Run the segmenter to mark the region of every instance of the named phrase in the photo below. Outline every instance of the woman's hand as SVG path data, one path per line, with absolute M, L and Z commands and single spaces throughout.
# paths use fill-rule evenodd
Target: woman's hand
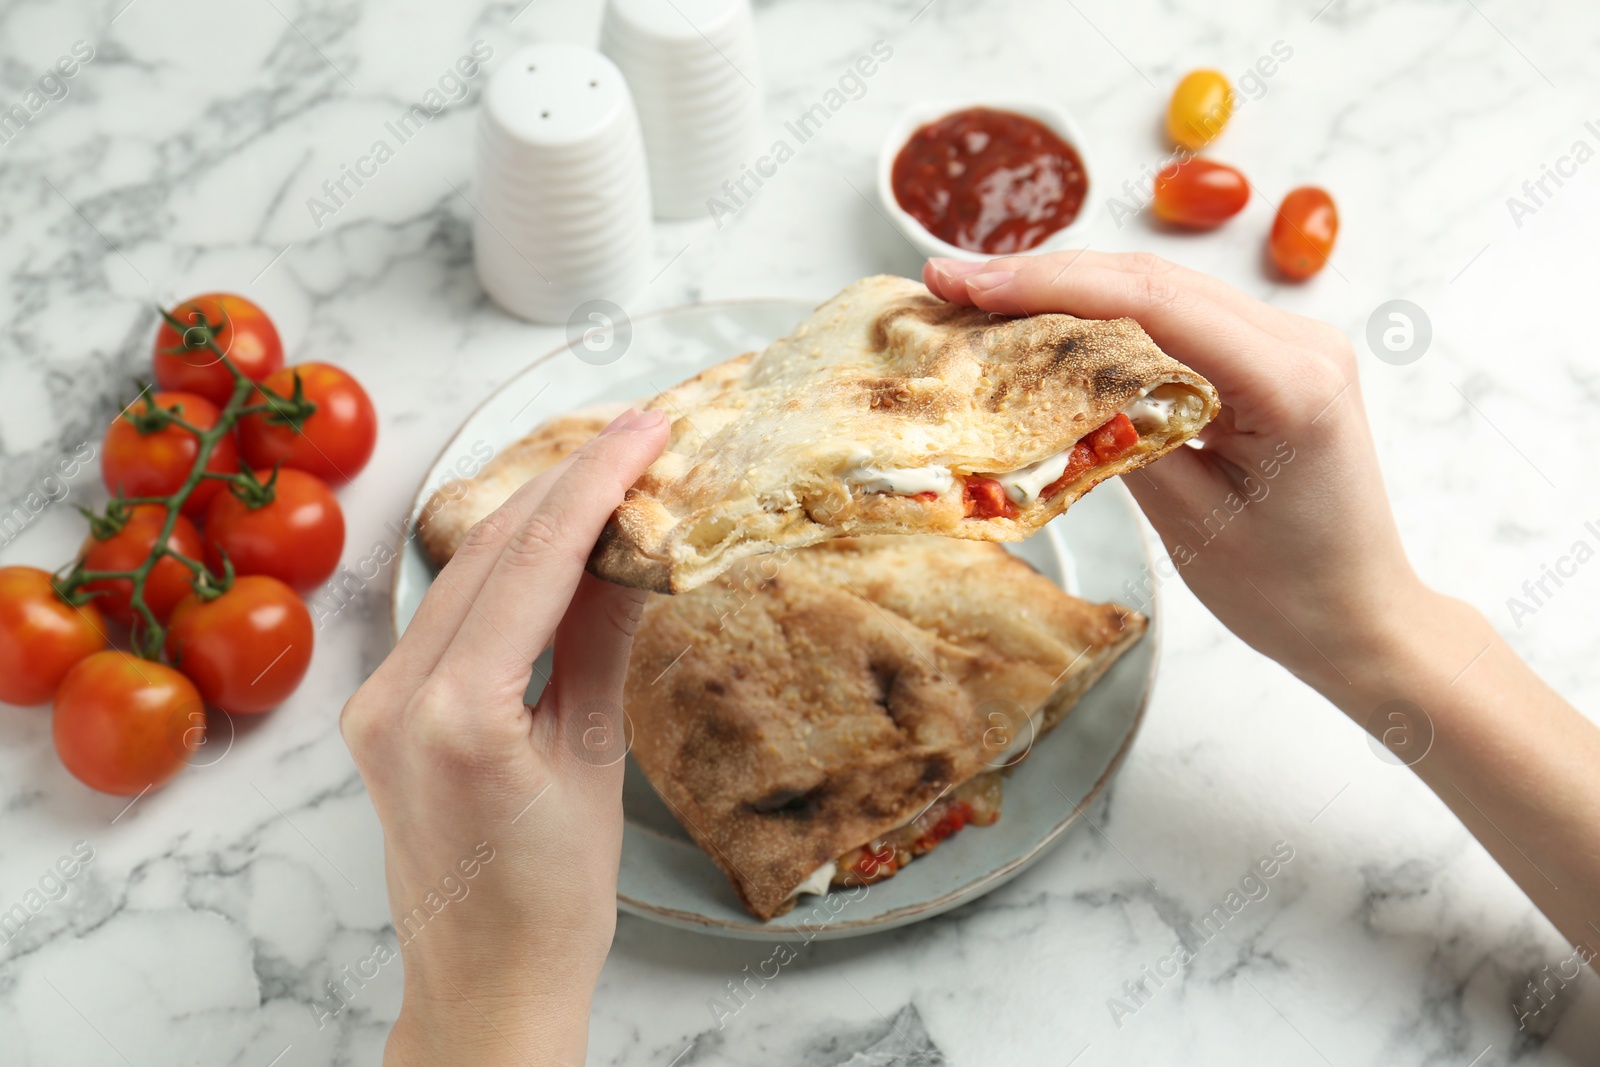
M 340 725 L 384 828 L 388 893 L 405 968 L 404 1002 L 385 1055 L 389 1064 L 582 1064 L 591 994 L 613 936 L 622 824 L 620 793 L 626 747 L 620 691 L 645 594 L 602 582 L 583 572 L 586 558 L 613 508 L 666 444 L 666 419 L 662 413 L 629 411 L 568 458 L 524 486 L 500 509 L 477 525 L 432 585 L 397 647 L 345 706 Z M 523 704 L 535 658 L 554 640 L 554 668 L 536 709 Z
M 1309 682 L 1410 765 L 1457 815 L 1589 962 L 1600 923 L 1600 731 L 1534 675 L 1475 609 L 1423 587 L 1406 559 L 1393 522 L 1360 396 L 1353 348 L 1338 329 L 1257 302 L 1223 283 L 1148 255 L 1111 255 L 1084 251 L 974 263 L 934 259 L 923 271 L 928 286 L 944 299 L 1004 314 L 1066 312 L 1087 318 L 1133 317 L 1165 351 L 1211 379 L 1223 401 L 1222 413 L 1202 434 L 1203 449 L 1179 449 L 1124 480 L 1162 537 L 1187 586 L 1235 633 Z
M 1357 382 L 1355 352 L 1337 328 L 1262 304 L 1219 281 L 1148 255 L 1119 255 L 1084 251 L 974 263 L 932 260 L 923 273 L 929 288 L 947 300 L 1008 314 L 1066 311 L 1084 318 L 1130 317 L 1139 322 L 1163 350 L 1208 377 L 1222 397 L 1222 413 L 1201 435 L 1203 449 L 1181 448 L 1124 480 L 1159 533 L 1184 580 L 1221 621 L 1251 645 L 1319 686 L 1339 681 L 1337 664 L 1387 640 L 1398 607 L 1423 592 L 1402 548 L 1384 490 Z M 1129 592 L 1135 603 L 1149 594 L 1147 589 Z

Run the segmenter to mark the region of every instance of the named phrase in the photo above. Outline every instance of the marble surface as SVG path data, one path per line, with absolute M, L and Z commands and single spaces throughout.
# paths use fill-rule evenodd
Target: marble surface
M 1508 603 L 1600 524 L 1592 450 L 1578 434 L 1600 400 L 1592 314 L 1600 136 L 1600 8 L 1575 1 L 1528 6 L 1503 0 L 1262 0 L 1236 3 L 1007 0 L 771 0 L 758 4 L 770 134 L 821 98 L 857 56 L 884 40 L 894 56 L 732 216 L 657 226 L 652 283 L 628 304 L 633 313 L 708 297 L 821 297 L 872 271 L 915 273 L 919 261 L 870 200 L 878 139 L 902 107 L 923 97 L 978 93 L 1045 95 L 1072 108 L 1093 140 L 1101 183 L 1094 247 L 1152 250 L 1222 276 L 1269 301 L 1336 322 L 1362 344 L 1364 385 L 1406 543 L 1428 580 L 1483 607 L 1516 647 L 1579 707 L 1597 707 L 1599 565 L 1582 568 L 1529 614 Z M 1231 638 L 1185 591 L 1169 585 L 1165 661 L 1143 735 L 1092 821 L 1025 876 L 972 906 L 889 935 L 811 946 L 736 1001 L 728 990 L 773 954 L 768 946 L 695 937 L 624 916 L 595 1004 L 593 1065 L 1280 1063 L 1286 1064 L 1600 1064 L 1600 984 L 1587 972 L 1519 1026 L 1527 981 L 1572 952 L 1433 796 L 1320 699 Z M 18 103 L 78 40 L 93 53 L 0 149 L 0 506 L 28 512 L 0 560 L 55 565 L 82 534 L 71 505 L 100 500 L 93 464 L 59 477 L 145 374 L 154 302 L 223 287 L 250 294 L 274 314 L 293 357 L 343 363 L 373 389 L 383 423 L 373 467 L 344 493 L 352 568 L 385 543 L 433 452 L 482 395 L 561 337 L 513 320 L 488 304 L 470 269 L 472 103 L 496 60 L 333 213 L 307 204 L 479 40 L 503 58 L 521 41 L 596 38 L 598 6 L 554 0 L 418 5 L 356 0 L 9 0 L 0 10 L 0 104 Z M 386 574 L 377 575 L 322 628 L 310 679 L 294 699 L 134 806 L 81 789 L 54 760 L 45 711 L 0 707 L 0 910 L 23 900 L 74 847 L 93 857 L 0 951 L 0 1063 L 11 1064 L 375 1064 L 399 1001 L 399 964 L 387 964 L 325 1025 L 326 981 L 390 944 L 378 825 L 335 727 L 339 706 L 388 648 Z M 1240 112 L 1215 154 L 1246 169 L 1261 194 L 1224 231 L 1198 239 L 1162 234 L 1104 201 L 1161 159 L 1157 122 L 1169 87 L 1189 67 L 1213 64 L 1236 78 L 1279 42 L 1291 51 Z M 1308 180 L 1334 190 L 1344 218 L 1335 268 L 1303 287 L 1278 286 L 1261 271 L 1261 244 L 1277 196 Z M 1432 347 L 1407 366 L 1379 361 L 1361 341 L 1374 308 L 1401 297 L 1426 309 Z M 1294 856 L 1214 937 L 1191 932 L 1275 845 Z M 1159 978 L 1181 936 L 1196 948 L 1179 975 Z M 568 359 L 559 374 L 611 373 Z

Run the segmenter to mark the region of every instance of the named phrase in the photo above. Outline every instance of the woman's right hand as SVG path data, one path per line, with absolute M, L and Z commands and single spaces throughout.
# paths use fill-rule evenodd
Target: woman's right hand
M 968 263 L 935 259 L 924 270 L 925 281 L 943 299 L 1003 314 L 1065 312 L 1087 318 L 1133 317 L 1164 350 L 1212 380 L 1223 401 L 1222 414 L 1201 433 L 1202 449 L 1180 448 L 1124 479 L 1170 551 L 1186 584 L 1235 634 L 1305 679 L 1414 768 L 1575 946 L 1590 943 L 1600 924 L 1600 731 L 1538 678 L 1473 607 L 1424 587 L 1407 561 L 1393 521 L 1361 399 L 1353 348 L 1339 330 L 1259 302 L 1219 281 L 1150 256 L 1083 252 Z
M 1123 479 L 1157 530 L 1185 582 L 1224 624 L 1254 647 L 1320 687 L 1340 681 L 1338 664 L 1387 639 L 1401 607 L 1425 594 L 1406 557 L 1389 507 L 1360 395 L 1354 350 L 1342 331 L 1262 303 L 1217 280 L 1149 255 L 1081 252 L 993 260 L 985 264 L 933 259 L 923 273 L 930 290 L 947 300 L 1007 314 L 1065 311 L 1083 318 L 1132 317 L 1164 350 L 1209 378 L 1223 399 L 1222 414 L 1201 434 L 1202 448 L 1183 448 Z M 1149 588 L 1128 591 L 1135 607 Z

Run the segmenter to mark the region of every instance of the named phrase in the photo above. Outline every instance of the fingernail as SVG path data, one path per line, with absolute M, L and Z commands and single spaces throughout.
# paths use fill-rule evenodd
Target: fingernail
M 631 407 L 614 419 L 602 430 L 600 435 L 604 435 L 622 431 L 628 429 L 630 425 L 641 413 L 638 409 Z
M 989 293 L 1012 282 L 1016 275 L 1016 271 L 992 271 L 973 274 L 966 278 L 966 282 L 969 292 L 976 293 Z
M 602 431 L 602 435 L 621 432 L 637 432 L 655 428 L 668 420 L 667 414 L 659 410 L 640 410 L 631 408 L 615 420 Z
M 930 260 L 937 271 L 948 277 L 959 278 L 978 273 L 984 269 L 985 263 L 945 257 L 936 257 Z

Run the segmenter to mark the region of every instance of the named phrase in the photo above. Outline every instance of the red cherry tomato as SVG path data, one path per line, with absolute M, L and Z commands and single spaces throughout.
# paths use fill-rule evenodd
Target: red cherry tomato
M 1308 186 L 1292 190 L 1285 198 L 1274 221 L 1269 240 L 1269 251 L 1274 264 L 1291 280 L 1303 280 L 1317 274 L 1325 264 L 1334 246 L 1339 226 L 1337 210 L 1330 195 L 1320 188 Z
M 216 424 L 219 414 L 217 407 L 203 397 L 184 392 L 157 392 L 140 398 L 111 423 L 103 443 L 102 472 L 107 489 L 131 497 L 169 496 L 183 484 L 194 467 L 199 450 L 199 440 L 185 428 L 172 424 L 151 432 L 142 432 L 136 424 L 139 417 L 155 408 L 171 411 L 196 428 L 206 431 Z M 231 434 L 221 437 L 207 460 L 206 470 L 223 474 L 238 471 L 238 447 Z M 198 520 L 224 483 L 206 478 L 198 484 L 183 505 L 183 513 Z
M 1158 219 L 1179 226 L 1202 229 L 1218 226 L 1241 211 L 1249 200 L 1250 188 L 1243 174 L 1233 167 L 1200 158 L 1191 158 L 1162 168 L 1155 179 L 1152 211 Z
M 329 486 L 313 475 L 287 467 L 279 470 L 271 487 L 272 501 L 253 508 L 232 490 L 218 495 L 208 509 L 204 525 L 207 560 L 215 573 L 222 574 L 224 552 L 238 575 L 270 575 L 303 594 L 325 583 L 337 567 L 343 549 L 345 528 L 342 510 Z M 255 476 L 264 484 L 272 477 L 270 471 L 257 471 Z
M 173 308 L 171 316 L 186 324 L 211 326 L 215 341 L 235 367 L 247 380 L 260 381 L 283 366 L 283 351 L 278 332 L 265 311 L 244 297 L 226 293 L 213 293 L 195 297 Z M 229 403 L 236 381 L 210 348 L 200 343 L 198 331 L 190 330 L 181 333 L 163 320 L 155 339 L 153 361 L 156 383 L 163 389 L 189 392 L 202 396 L 220 408 Z
M 109 649 L 86 657 L 67 673 L 56 693 L 52 725 L 56 750 L 66 768 L 83 783 L 102 792 L 130 796 L 164 783 L 180 771 L 203 740 L 205 728 L 203 706 L 195 686 L 175 669 L 119 651 Z
M 102 540 L 91 534 L 83 545 L 83 564 L 86 569 L 112 571 L 135 570 L 143 563 L 158 539 L 168 511 L 162 505 L 135 505 L 120 531 Z M 193 573 L 186 565 L 170 556 L 163 556 L 154 566 L 145 581 L 144 598 L 157 620 L 164 623 L 178 602 L 191 593 Z M 136 617 L 131 605 L 132 583 L 130 579 L 100 579 L 85 584 L 84 590 L 102 593 L 92 601 L 110 618 L 125 625 L 131 625 Z M 180 514 L 166 543 L 169 548 L 190 559 L 199 560 L 204 551 L 199 532 L 189 520 Z
M 312 362 L 283 368 L 267 378 L 261 385 L 285 400 L 293 396 L 295 374 L 299 376 L 306 398 L 316 404 L 316 409 L 298 430 L 268 413 L 250 415 L 241 421 L 239 431 L 243 455 L 253 467 L 270 468 L 280 463 L 315 475 L 335 487 L 353 479 L 369 460 L 376 442 L 377 420 L 371 400 L 359 383 L 342 369 L 328 364 Z M 265 399 L 258 391 L 250 403 L 262 403 Z
M 92 601 L 76 608 L 57 597 L 50 573 L 31 567 L 15 566 L 0 568 L 0 702 L 19 705 L 35 705 L 49 700 L 70 668 L 84 658 L 106 647 L 104 620 Z
M 280 580 L 264 576 L 240 576 L 228 591 L 207 602 L 194 595 L 183 601 L 173 613 L 166 643 L 166 657 L 193 681 L 207 703 L 236 715 L 264 712 L 283 702 L 297 687 L 308 668 L 313 647 L 313 630 L 309 611 L 297 594 Z

